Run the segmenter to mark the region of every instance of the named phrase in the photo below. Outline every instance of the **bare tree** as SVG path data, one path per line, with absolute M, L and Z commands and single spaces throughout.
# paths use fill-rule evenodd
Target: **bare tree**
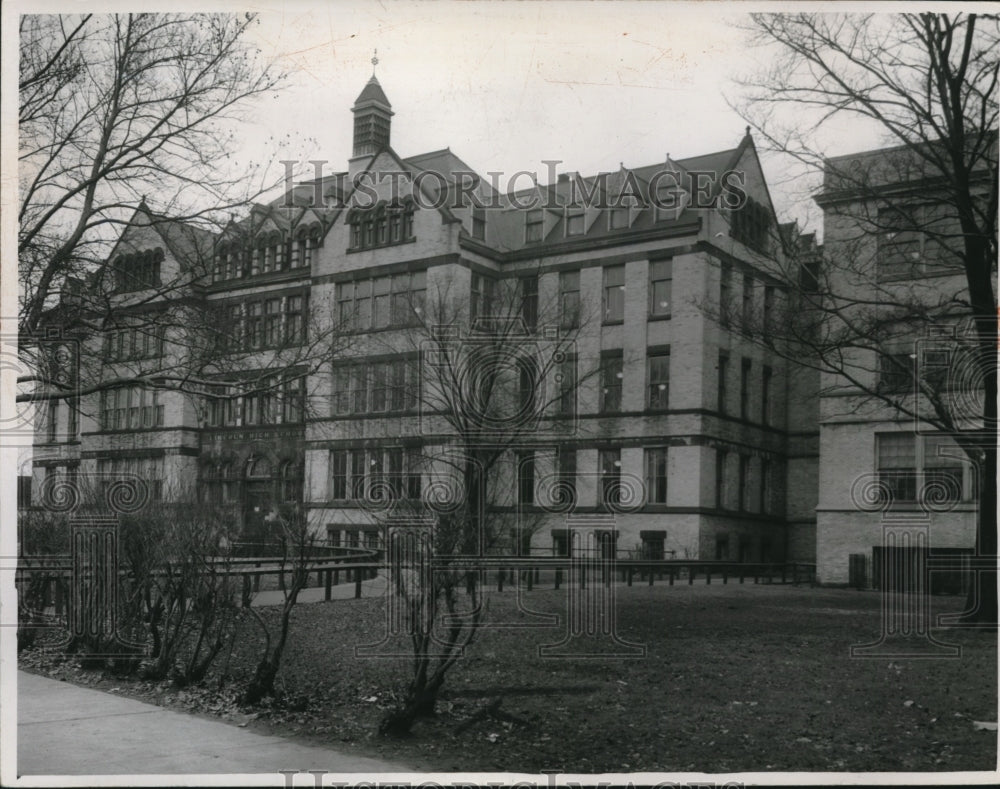
M 398 705 L 379 724 L 382 734 L 406 733 L 419 717 L 432 714 L 448 673 L 488 623 L 484 570 L 470 569 L 469 562 L 487 555 L 521 556 L 540 520 L 537 514 L 518 512 L 519 487 L 530 485 L 534 494 L 536 479 L 523 473 L 528 452 L 557 444 L 559 435 L 572 436 L 577 390 L 595 371 L 580 371 L 574 343 L 581 324 L 577 313 L 570 328 L 536 325 L 539 315 L 559 316 L 559 308 L 538 303 L 537 293 L 524 293 L 518 288 L 519 279 L 487 280 L 472 304 L 456 295 L 464 290 L 447 278 L 429 289 L 427 302 L 415 305 L 413 327 L 403 340 L 419 352 L 418 408 L 424 434 L 444 436 L 438 445 L 423 448 L 423 470 L 430 483 L 424 495 L 426 506 L 402 507 L 403 516 L 431 515 L 431 532 L 401 548 L 388 544 L 389 560 L 409 569 L 390 572 L 388 598 L 406 612 L 411 660 L 408 682 Z M 401 489 L 371 493 L 375 503 L 401 496 Z
M 854 394 L 850 407 L 872 403 L 951 435 L 978 471 L 977 549 L 984 556 L 996 555 L 996 372 L 997 306 L 995 284 L 997 253 L 997 97 L 1000 27 L 996 16 L 924 14 L 917 15 L 803 14 L 751 14 L 745 28 L 768 56 L 769 65 L 756 75 L 739 81 L 743 93 L 737 108 L 796 175 L 815 186 L 821 175 L 828 236 L 822 258 L 810 238 L 797 235 L 792 228 L 772 228 L 770 238 L 756 237 L 744 217 L 733 216 L 733 235 L 758 251 L 758 263 L 782 279 L 790 290 L 787 306 L 763 316 L 723 305 L 721 318 L 740 324 L 747 334 L 826 376 L 830 390 Z M 859 156 L 828 158 L 818 140 L 828 120 L 854 117 L 881 129 L 889 149 Z M 950 370 L 933 372 L 911 361 L 929 327 L 955 326 Z M 970 595 L 968 621 L 996 624 L 996 573 L 980 572 Z

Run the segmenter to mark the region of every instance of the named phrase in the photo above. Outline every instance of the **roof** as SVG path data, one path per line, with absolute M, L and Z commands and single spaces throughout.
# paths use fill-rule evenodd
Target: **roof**
M 370 103 L 381 103 L 387 107 L 391 106 L 389 101 L 376 77 L 373 75 L 363 89 L 357 98 L 354 105 L 355 109 L 363 105 Z

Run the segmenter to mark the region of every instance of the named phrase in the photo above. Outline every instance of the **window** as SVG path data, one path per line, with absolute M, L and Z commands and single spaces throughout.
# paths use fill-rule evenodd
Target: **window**
M 47 412 L 47 428 L 46 426 L 47 439 L 50 443 L 57 440 L 58 431 L 59 411 L 59 400 L 53 399 L 48 401 Z
M 771 476 L 773 472 L 773 464 L 770 460 L 762 459 L 760 469 L 760 513 L 768 514 L 773 511 L 772 493 L 773 487 Z
M 774 331 L 774 306 L 775 290 L 774 286 L 767 285 L 764 287 L 763 306 L 763 314 L 762 329 L 765 337 L 770 337 Z
M 526 216 L 525 237 L 526 243 L 536 243 L 543 241 L 544 229 L 544 214 L 542 209 L 534 209 L 526 212 Z
M 297 423 L 303 421 L 304 401 L 304 378 L 296 377 L 285 380 L 282 393 L 282 423 Z
M 132 430 L 162 426 L 164 418 L 164 407 L 158 402 L 158 390 L 136 387 L 127 387 L 103 392 L 101 398 L 102 429 L 107 430 Z
M 738 508 L 742 511 L 747 511 L 750 509 L 749 502 L 749 488 L 748 484 L 750 460 L 749 456 L 740 454 L 738 457 L 739 461 L 738 466 Z
M 671 313 L 672 289 L 672 260 L 650 262 L 650 305 L 649 312 L 650 316 L 669 317 Z
M 750 379 L 752 364 L 752 360 L 744 358 L 741 362 L 740 389 L 740 417 L 745 420 L 749 418 L 750 392 Z
M 234 387 L 223 384 L 210 386 L 206 399 L 206 425 L 211 427 L 234 426 L 237 420 L 237 407 L 239 400 Z
M 764 366 L 762 372 L 761 401 L 761 422 L 765 425 L 769 425 L 771 421 L 771 393 L 773 373 L 772 368 L 768 366 Z
M 621 454 L 620 449 L 606 449 L 599 452 L 600 489 L 601 501 L 602 505 L 619 504 L 621 497 Z
M 609 214 L 609 230 L 621 229 L 629 227 L 630 209 L 628 205 L 619 205 L 610 209 Z
M 157 502 L 162 499 L 164 473 L 163 468 L 163 457 L 117 457 L 112 459 L 98 459 L 97 468 L 99 475 L 103 478 L 101 482 L 102 486 L 108 486 L 113 484 L 113 478 L 117 476 L 126 480 L 133 480 L 137 477 L 144 482 L 150 499 Z
M 559 278 L 560 294 L 560 326 L 565 329 L 578 328 L 580 321 L 580 272 L 576 271 L 560 272 Z
M 418 449 L 411 449 L 397 446 L 371 449 L 336 449 L 330 451 L 330 467 L 329 498 L 334 499 L 361 499 L 374 494 L 371 487 L 378 486 L 378 496 L 390 492 L 393 497 L 400 498 L 419 499 L 421 494 L 421 455 Z
M 517 363 L 518 371 L 518 395 L 519 415 L 524 416 L 536 413 L 536 402 L 540 387 L 539 369 L 534 358 L 520 358 Z
M 287 461 L 281 465 L 280 477 L 281 491 L 281 500 L 285 502 L 300 502 L 302 499 L 303 487 L 303 468 L 301 463 L 291 461 Z
M 67 434 L 70 441 L 77 437 L 79 426 L 78 415 L 79 417 L 79 398 L 71 398 L 67 400 Z
M 157 358 L 161 357 L 163 353 L 163 341 L 165 328 L 161 326 L 149 325 L 144 325 L 114 330 L 105 336 L 105 357 L 110 362 L 118 361 Z
M 880 353 L 879 357 L 878 380 L 878 388 L 882 391 L 900 393 L 913 391 L 915 386 L 916 362 L 915 356 L 909 352 L 901 353 Z
M 575 500 L 576 490 L 577 460 L 576 449 L 572 447 L 560 446 L 557 451 L 556 464 L 557 468 L 559 489 L 561 493 L 558 499 L 558 503 L 567 504 Z
M 624 321 L 625 268 L 623 265 L 604 268 L 603 311 L 605 323 L 615 323 Z
M 248 393 L 243 396 L 242 423 L 246 425 L 268 425 L 277 423 L 278 406 L 278 381 L 273 375 L 253 381 L 250 385 Z
M 470 320 L 474 321 L 480 317 L 489 317 L 492 313 L 494 282 L 491 278 L 474 272 L 471 276 Z
M 915 501 L 917 497 L 917 464 L 915 434 L 910 433 L 876 434 L 877 448 L 877 465 L 880 485 L 886 491 L 893 501 Z
M 264 344 L 270 348 L 279 344 L 281 340 L 281 299 L 268 299 L 264 304 Z
M 413 239 L 413 227 L 414 205 L 408 201 L 401 205 L 395 206 L 380 203 L 369 208 L 355 208 L 349 213 L 347 221 L 351 227 L 349 252 L 381 247 L 407 242 Z
M 306 341 L 306 311 L 307 301 L 304 295 L 292 295 L 287 297 L 285 307 L 285 342 L 289 344 L 300 344 Z
M 534 452 L 519 452 L 516 457 L 517 467 L 518 491 L 518 502 L 521 504 L 534 504 L 535 464 Z
M 115 290 L 119 292 L 129 292 L 160 287 L 161 283 L 161 264 L 164 259 L 164 251 L 158 247 L 141 251 L 118 256 L 112 265 L 114 278 Z
M 327 546 L 338 548 L 341 546 L 341 529 L 337 526 L 327 526 Z
M 947 207 L 928 205 L 896 205 L 881 208 L 878 213 L 878 248 L 877 271 L 879 281 L 886 281 L 917 278 L 943 271 L 954 270 L 959 261 L 959 257 L 945 246 L 944 239 L 960 237 L 961 231 L 957 218 L 947 213 Z
M 753 323 L 753 279 L 748 275 L 743 276 L 742 303 L 742 321 L 744 331 L 749 331 Z
M 641 548 L 641 558 L 645 560 L 662 560 L 665 556 L 665 545 L 666 531 L 658 531 L 640 530 Z
M 720 286 L 719 309 L 720 324 L 728 327 L 730 318 L 729 312 L 731 305 L 731 267 L 727 262 L 722 262 L 720 272 Z
M 806 293 L 818 293 L 821 262 L 821 257 L 814 253 L 809 256 L 799 264 L 799 286 L 802 291 Z
M 974 500 L 976 493 L 975 467 L 966 461 L 966 456 L 951 437 L 944 435 L 930 435 L 921 437 L 909 432 L 876 433 L 876 461 L 881 487 L 890 495 L 893 502 L 913 502 L 926 496 L 931 497 L 937 502 Z
M 718 359 L 718 398 L 717 409 L 720 414 L 725 414 L 727 411 L 727 395 L 729 356 L 724 352 L 720 352 Z
M 716 535 L 715 542 L 715 561 L 726 561 L 729 557 L 729 536 L 726 534 Z
M 582 235 L 585 231 L 585 213 L 581 210 L 567 209 L 566 220 L 566 236 Z
M 472 238 L 480 240 L 485 240 L 486 234 L 486 214 L 484 209 L 480 208 L 472 208 L 471 214 L 472 216 Z
M 337 319 L 346 330 L 363 331 L 371 329 L 401 328 L 421 325 L 425 307 L 426 287 L 426 272 L 420 271 L 373 279 L 339 283 L 337 287 Z
M 667 504 L 667 447 L 660 448 L 649 448 L 645 449 L 646 472 L 647 503 L 654 504 Z
M 570 534 L 568 530 L 564 529 L 552 529 L 551 534 L 552 534 L 553 546 L 552 551 L 554 556 L 568 558 L 570 555 Z
M 332 450 L 330 453 L 330 465 L 331 475 L 330 480 L 329 495 L 331 499 L 340 500 L 347 498 L 348 482 L 348 450 Z
M 726 450 L 716 449 L 715 488 L 716 506 L 720 509 L 728 509 L 728 489 L 726 476 L 727 462 L 727 454 Z
M 557 373 L 557 387 L 558 395 L 557 408 L 560 416 L 575 416 L 577 399 L 577 360 L 575 356 L 569 355 L 560 363 Z
M 520 288 L 520 303 L 521 307 L 520 312 L 525 324 L 530 331 L 536 329 L 538 314 L 538 276 L 522 277 L 519 282 Z
M 333 371 L 331 402 L 332 415 L 338 415 L 411 411 L 417 407 L 419 391 L 419 371 L 415 358 L 398 358 L 361 364 L 337 365 Z
M 262 348 L 263 344 L 264 335 L 263 328 L 263 302 L 252 302 L 247 305 L 246 334 L 245 346 L 250 350 Z
M 649 356 L 647 360 L 647 379 L 648 383 L 647 406 L 648 410 L 666 410 L 668 407 L 669 391 L 670 355 L 668 351 Z
M 758 252 L 765 253 L 769 245 L 769 233 L 771 226 L 771 213 L 766 207 L 751 198 L 748 198 L 740 208 L 733 210 L 730 231 L 730 236 L 735 240 Z
M 622 403 L 623 360 L 621 355 L 606 356 L 602 359 L 600 409 L 602 413 L 620 412 Z

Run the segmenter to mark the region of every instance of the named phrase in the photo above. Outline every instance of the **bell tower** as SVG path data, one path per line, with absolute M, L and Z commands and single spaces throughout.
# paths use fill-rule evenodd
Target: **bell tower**
M 372 58 L 373 73 L 370 79 L 359 95 L 352 109 L 354 115 L 353 158 L 371 156 L 390 144 L 390 120 L 393 113 L 389 102 L 373 71 L 378 62 L 377 55 Z

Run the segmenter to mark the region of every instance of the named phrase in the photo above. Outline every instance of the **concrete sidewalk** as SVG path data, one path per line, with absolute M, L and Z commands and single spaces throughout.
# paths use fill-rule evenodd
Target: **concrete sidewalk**
M 211 720 L 20 671 L 18 675 L 18 774 L 23 775 L 113 775 L 117 774 L 276 773 L 280 770 L 321 770 L 342 773 L 416 772 L 412 768 L 376 759 L 347 754 L 331 749 L 300 744 L 286 738 L 258 734 L 225 722 Z

